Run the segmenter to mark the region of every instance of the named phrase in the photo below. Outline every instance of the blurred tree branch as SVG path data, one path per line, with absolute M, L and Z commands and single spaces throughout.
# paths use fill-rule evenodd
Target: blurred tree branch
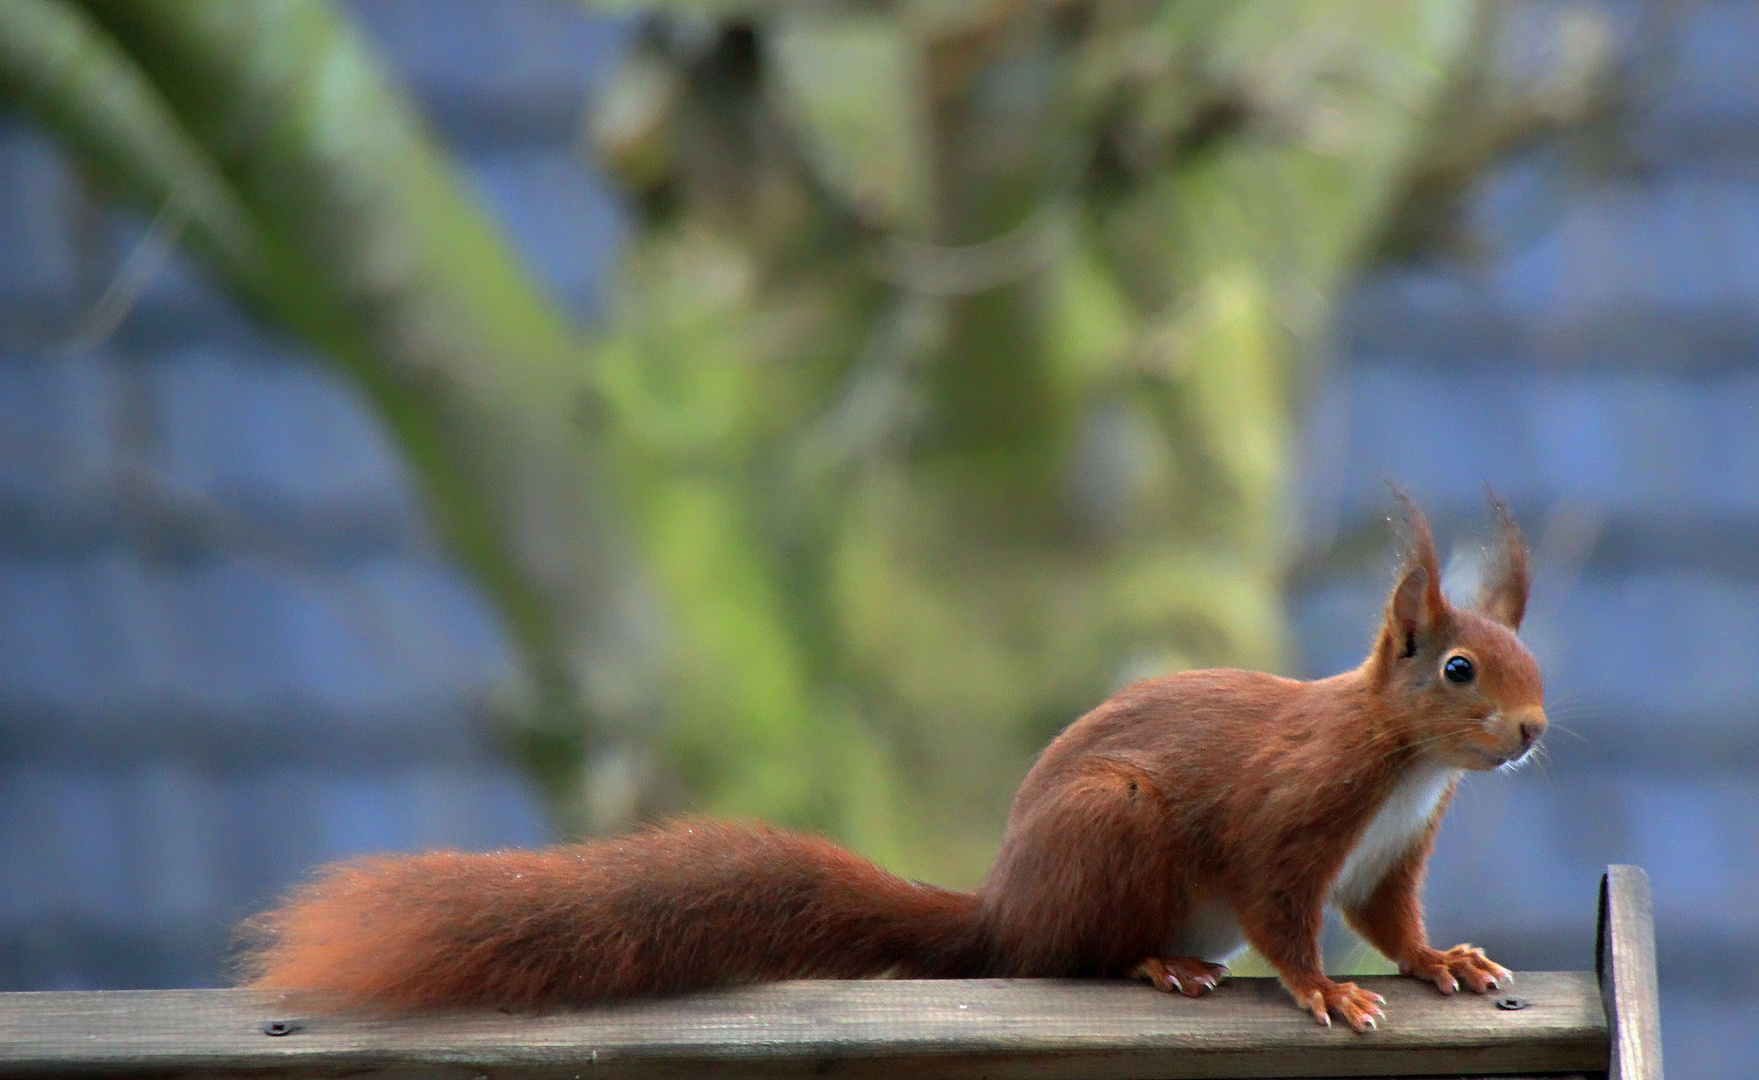
M 663 724 L 605 716 L 628 744 L 660 746 L 626 804 L 601 806 L 607 824 L 684 802 L 826 829 L 911 872 L 970 882 L 987 860 L 1012 783 L 1041 741 L 1128 677 L 1202 664 L 1282 666 L 1286 487 L 1301 368 L 1349 275 L 1405 225 L 1547 123 L 1581 111 L 1559 101 L 1586 80 L 1558 80 L 1553 100 L 1514 88 L 1490 66 L 1496 9 L 1456 2 L 1360 3 L 679 3 L 614 4 L 647 12 L 643 35 L 591 118 L 596 152 L 639 197 L 641 228 L 627 259 L 616 325 L 595 366 L 620 488 L 642 541 L 650 605 L 665 615 L 650 671 L 666 673 L 628 699 L 662 703 Z

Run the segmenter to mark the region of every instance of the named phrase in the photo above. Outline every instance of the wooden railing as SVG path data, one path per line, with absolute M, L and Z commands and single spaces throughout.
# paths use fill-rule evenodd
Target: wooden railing
M 1155 993 L 1136 983 L 1039 980 L 791 982 L 542 1015 L 466 1012 L 389 1021 L 296 1014 L 244 991 L 140 991 L 0 994 L 0 1076 L 95 1076 L 445 1077 L 466 1080 L 659 1076 L 1032 1078 L 1609 1075 L 1620 1080 L 1659 1080 L 1662 1071 L 1648 879 L 1635 867 L 1611 867 L 1603 884 L 1599 976 L 1589 972 L 1525 972 L 1496 996 L 1441 996 L 1428 986 L 1400 978 L 1360 980 L 1388 997 L 1388 1025 L 1366 1035 L 1315 1025 L 1272 980 L 1234 979 L 1198 1001 Z

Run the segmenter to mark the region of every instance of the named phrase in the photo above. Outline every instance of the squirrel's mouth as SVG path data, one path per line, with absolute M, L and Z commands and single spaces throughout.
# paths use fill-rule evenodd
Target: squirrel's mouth
M 1543 725 L 1531 726 L 1527 721 L 1515 726 L 1506 720 L 1501 709 L 1494 709 L 1482 716 L 1471 718 L 1480 728 L 1477 738 L 1468 740 L 1468 748 L 1483 759 L 1482 769 L 1512 772 L 1528 764 L 1534 757 L 1539 746 Z M 1498 738 L 1505 726 L 1514 726 L 1513 738 Z M 1480 740 L 1491 740 L 1495 745 L 1484 745 Z
M 1495 767 L 1497 771 L 1505 773 L 1512 773 L 1522 768 L 1528 764 L 1535 758 L 1538 747 L 1538 743 L 1531 744 L 1517 756 L 1505 760 Z
M 1467 767 L 1476 771 L 1488 771 L 1507 768 L 1514 759 L 1508 755 L 1495 750 L 1482 747 L 1472 746 L 1467 748 L 1470 754 L 1477 759 Z

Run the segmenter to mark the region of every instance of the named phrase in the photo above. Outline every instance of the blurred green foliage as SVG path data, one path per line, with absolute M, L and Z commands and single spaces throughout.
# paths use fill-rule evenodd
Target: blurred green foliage
M 629 191 L 637 220 L 606 328 L 583 342 L 541 296 L 359 35 L 328 0 L 10 0 L 0 11 L 0 92 L 53 128 L 106 181 L 166 222 L 259 309 L 326 349 L 367 387 L 409 449 L 447 534 L 501 601 L 537 676 L 514 710 L 570 829 L 605 829 L 683 807 L 823 829 L 901 871 L 962 885 L 982 875 L 1017 778 L 1049 736 L 1130 678 L 1196 665 L 1284 666 L 1282 579 L 1292 430 L 1310 356 L 1342 286 L 1366 258 L 1432 228 L 1483 162 L 1555 117 L 1490 77 L 1486 8 L 1455 0 L 1187 0 L 1180 2 L 641 3 L 637 41 L 588 117 L 595 153 Z
M 1282 666 L 1285 499 L 1299 367 L 1343 283 L 1397 207 L 1427 129 L 1474 41 L 1475 6 L 1456 3 L 1275 3 L 1088 4 L 665 5 L 597 107 L 593 130 L 603 157 L 639 198 L 641 228 L 629 253 L 613 330 L 594 363 L 606 443 L 642 556 L 639 589 L 666 618 L 665 642 L 633 690 L 597 702 L 613 744 L 657 748 L 646 771 L 679 782 L 695 806 L 824 828 L 905 871 L 970 883 L 986 866 L 1012 786 L 1043 741 L 1129 678 L 1195 665 Z M 602 818 L 652 812 L 601 800 Z M 661 786 L 610 788 L 665 802 Z

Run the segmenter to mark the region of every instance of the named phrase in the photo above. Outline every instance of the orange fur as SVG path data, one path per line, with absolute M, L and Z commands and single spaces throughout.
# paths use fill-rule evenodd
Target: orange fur
M 899 880 L 827 841 L 763 827 L 693 820 L 616 839 L 543 851 L 375 857 L 330 868 L 282 907 L 246 924 L 268 944 L 252 958 L 251 986 L 310 998 L 313 1005 L 395 1012 L 450 1006 L 537 1007 L 670 992 L 719 984 L 799 978 L 932 977 L 967 973 L 981 963 L 972 896 Z
M 904 881 L 825 841 L 765 827 L 694 821 L 554 851 L 379 857 L 333 868 L 252 926 L 264 943 L 251 959 L 252 986 L 343 1007 L 394 1012 L 464 1004 L 525 1008 L 667 992 L 726 983 L 805 977 L 1145 976 L 1162 989 L 1201 994 L 1238 938 L 1253 945 L 1276 969 L 1295 999 L 1326 1024 L 1334 1013 L 1361 1031 L 1381 1017 L 1379 997 L 1323 975 L 1318 941 L 1324 905 L 1332 899 L 1365 937 L 1414 976 L 1484 992 L 1509 974 L 1467 945 L 1443 953 L 1428 946 L 1418 895 L 1425 863 L 1459 769 L 1490 769 L 1526 753 L 1545 726 L 1538 666 L 1515 636 L 1529 586 L 1525 547 L 1502 505 L 1499 571 L 1481 596 L 1484 613 L 1451 607 L 1443 597 L 1434 542 L 1420 512 L 1402 494 L 1408 558 L 1369 657 L 1358 670 L 1310 683 L 1239 670 L 1193 671 L 1134 684 L 1071 725 L 1042 752 L 1016 795 L 997 860 L 980 891 L 966 895 Z M 1443 677 L 1448 661 L 1467 657 L 1475 675 L 1465 684 Z

